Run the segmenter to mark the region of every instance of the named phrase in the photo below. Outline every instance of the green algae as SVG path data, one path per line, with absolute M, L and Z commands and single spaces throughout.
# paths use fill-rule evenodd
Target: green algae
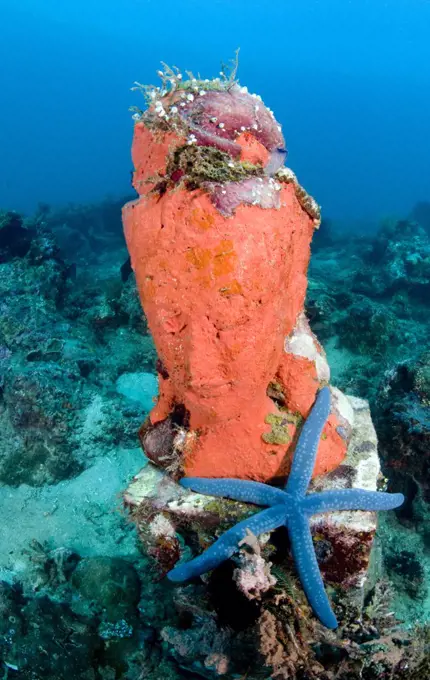
M 199 73 L 196 77 L 191 71 L 186 70 L 185 74 L 189 77 L 185 80 L 179 68 L 175 66 L 171 67 L 164 62 L 161 62 L 162 67 L 157 73 L 161 81 L 161 87 L 150 84 L 146 85 L 135 81 L 132 91 L 139 91 L 143 96 L 148 107 L 153 104 L 155 99 L 162 97 L 177 91 L 187 92 L 210 91 L 225 91 L 238 84 L 237 76 L 239 48 L 235 53 L 235 58 L 231 60 L 229 64 L 222 63 L 219 77 L 211 79 L 202 79 Z M 143 114 L 141 110 L 136 107 L 131 107 L 131 111 Z
M 236 182 L 254 176 L 263 176 L 263 166 L 253 164 L 248 161 L 240 161 L 234 162 L 228 154 L 214 147 L 191 145 L 184 145 L 175 149 L 167 165 L 166 174 L 171 176 L 178 171 L 182 173 L 188 188 L 192 189 L 200 187 L 204 182 L 213 182 L 217 183 Z
M 269 444 L 288 445 L 291 441 L 291 436 L 288 430 L 288 426 L 290 423 L 289 419 L 284 415 L 268 414 L 265 419 L 265 422 L 271 426 L 271 432 L 262 434 L 263 441 Z
M 197 526 L 197 530 L 204 528 L 208 515 L 216 517 L 217 523 L 217 533 L 222 533 L 236 523 L 253 515 L 255 511 L 254 506 L 223 498 L 214 498 L 204 505 L 204 517 L 200 526 Z M 194 524 L 196 525 L 200 524 L 197 520 Z

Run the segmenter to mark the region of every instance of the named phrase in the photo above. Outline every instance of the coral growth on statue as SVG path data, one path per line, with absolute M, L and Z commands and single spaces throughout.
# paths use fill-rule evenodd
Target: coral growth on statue
M 287 477 L 297 432 L 308 415 L 319 388 L 329 383 L 329 368 L 322 348 L 310 330 L 304 312 L 311 239 L 320 221 L 318 206 L 298 183 L 294 173 L 283 167 L 286 151 L 281 128 L 260 97 L 239 86 L 234 77 L 203 81 L 191 77 L 184 82 L 180 73 L 165 68 L 162 88 L 140 86 L 150 104 L 145 112 L 136 112 L 133 145 L 134 185 L 140 197 L 124 206 L 123 217 L 126 239 L 142 303 L 158 354 L 159 398 L 140 434 L 146 455 L 175 476 L 235 477 L 266 482 Z M 340 395 L 333 393 L 332 410 L 320 442 L 314 475 L 334 470 L 345 457 L 351 426 Z

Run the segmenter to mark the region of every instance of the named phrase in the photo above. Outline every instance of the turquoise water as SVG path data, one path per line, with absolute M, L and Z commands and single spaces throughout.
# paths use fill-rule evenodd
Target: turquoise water
M 21 680 L 126 680 L 195 678 L 325 680 L 430 680 L 430 360 L 429 331 L 430 259 L 430 3 L 426 0 L 279 0 L 269 3 L 220 0 L 157 3 L 152 0 L 0 1 L 0 458 L 0 677 Z M 313 238 L 306 303 L 308 323 L 327 353 L 332 385 L 355 398 L 355 435 L 346 460 L 336 473 L 315 483 L 316 491 L 371 478 L 379 490 L 404 493 L 406 502 L 395 511 L 380 514 L 369 563 L 375 516 L 356 515 L 313 527 L 314 545 L 329 597 L 340 624 L 335 633 L 319 625 L 305 598 L 282 529 L 258 544 L 250 538 L 240 557 L 224 562 L 212 575 L 178 587 L 164 577 L 179 556 L 193 558 L 251 509 L 202 497 L 197 503 L 178 494 L 176 459 L 188 427 L 179 407 L 163 436 L 177 455 L 151 466 L 141 447 L 158 389 L 157 354 L 140 303 L 122 231 L 121 207 L 136 196 L 130 182 L 133 124 L 129 107 L 144 105 L 140 93 L 130 90 L 134 82 L 159 84 L 160 61 L 214 79 L 239 49 L 238 81 L 260 95 L 282 126 L 288 152 L 286 163 L 322 207 L 322 225 Z

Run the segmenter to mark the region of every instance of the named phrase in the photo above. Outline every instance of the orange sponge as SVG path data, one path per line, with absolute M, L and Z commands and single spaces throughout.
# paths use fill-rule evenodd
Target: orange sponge
M 315 224 L 292 173 L 282 173 L 270 178 L 263 172 L 272 152 L 249 131 L 238 131 L 234 141 L 241 153 L 226 164 L 242 169 L 254 165 L 247 178 L 222 182 L 202 182 L 200 186 L 186 181 L 187 167 L 172 171 L 176 151 L 187 153 L 187 133 L 182 129 L 156 129 L 143 118 L 135 126 L 132 156 L 135 167 L 134 185 L 140 197 L 123 208 L 123 219 L 126 239 L 143 307 L 159 357 L 159 397 L 144 431 L 152 433 L 145 447 L 148 455 L 161 464 L 176 452 L 185 475 L 205 477 L 237 477 L 265 481 L 287 475 L 298 427 L 308 413 L 322 382 L 326 381 L 317 361 L 324 362 L 322 350 L 309 331 L 306 346 L 313 343 L 314 355 L 285 345 L 303 319 L 310 246 Z M 338 432 L 339 418 L 332 413 L 322 437 L 315 470 L 315 475 L 337 467 L 346 453 L 346 441 Z M 157 425 L 168 422 L 172 436 L 166 436 L 166 426 L 159 429 L 161 439 L 157 441 Z

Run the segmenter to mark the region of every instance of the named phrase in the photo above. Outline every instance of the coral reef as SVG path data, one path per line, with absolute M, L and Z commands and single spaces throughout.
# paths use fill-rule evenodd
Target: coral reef
M 34 220 L 40 225 L 55 233 L 56 240 L 63 253 L 67 253 L 69 261 L 84 265 L 97 262 L 102 257 L 115 252 L 116 249 L 123 250 L 123 241 L 121 223 L 121 210 L 125 198 L 108 198 L 97 204 L 70 205 L 62 207 L 54 208 L 47 204 L 40 204 Z M 130 199 L 134 196 L 130 190 Z
M 77 253 L 58 237 L 61 230 L 52 212 L 45 220 L 41 211 L 32 219 L 12 213 L 0 213 L 0 500 L 2 527 L 0 534 L 0 653 L 3 677 L 63 679 L 72 676 L 84 680 L 99 680 L 120 677 L 138 664 L 139 673 L 130 670 L 130 678 L 139 677 L 146 640 L 139 614 L 142 574 L 146 564 L 137 547 L 131 526 L 118 511 L 118 495 L 128 477 L 139 469 L 142 456 L 136 445 L 138 426 L 150 407 L 155 381 L 155 350 L 146 330 L 132 276 L 122 279 L 120 269 L 127 256 L 122 239 L 119 208 L 111 207 L 110 219 L 117 235 L 108 242 L 113 254 L 86 243 L 75 263 L 69 259 Z M 64 222 L 73 212 L 73 229 L 90 221 L 96 229 L 104 229 L 108 217 L 106 205 L 63 210 Z M 150 371 L 150 403 L 138 392 L 130 390 L 138 357 L 140 366 Z M 84 262 L 92 261 L 91 273 L 87 272 Z
M 375 235 L 361 236 L 337 234 L 334 242 L 316 250 L 310 262 L 310 281 L 307 294 L 306 309 L 312 329 L 324 343 L 330 360 L 333 381 L 341 388 L 370 399 L 375 406 L 379 387 L 396 364 L 402 363 L 407 359 L 418 358 L 428 346 L 428 306 L 426 301 L 430 278 L 425 269 L 429 251 L 429 237 L 418 223 L 402 220 L 384 223 Z
M 30 247 L 33 235 L 31 229 L 26 228 L 20 215 L 13 212 L 0 212 L 0 263 L 5 262 L 15 257 L 24 257 L 27 253 Z
M 110 266 L 93 264 L 91 279 L 84 269 L 73 270 L 57 244 L 56 236 L 38 216 L 33 220 L 24 220 L 15 214 L 5 213 L 9 222 L 19 234 L 21 228 L 28 239 L 25 250 L 15 251 L 15 239 L 8 240 L 9 255 L 0 266 L 0 423 L 4 438 L 0 454 L 0 480 L 10 485 L 28 484 L 35 486 L 54 483 L 78 474 L 96 457 L 98 442 L 134 446 L 139 422 L 147 411 L 136 402 L 122 399 L 114 383 L 121 374 L 134 371 L 138 359 L 141 368 L 153 371 L 156 359 L 153 345 L 147 333 L 131 279 L 125 282 L 121 280 L 118 263 Z M 100 385 L 112 386 L 112 396 L 101 396 Z M 124 328 L 128 330 L 127 344 L 120 338 Z M 126 252 L 122 244 L 122 260 L 126 259 Z
M 387 471 L 390 470 L 390 478 L 395 486 L 407 489 L 410 506 L 418 494 L 426 503 L 430 503 L 430 489 L 429 484 L 430 474 L 430 381 L 430 353 L 426 352 L 417 359 L 395 366 L 391 372 L 386 375 L 378 400 L 379 412 L 378 421 L 381 440 L 381 452 Z
M 371 285 L 366 293 L 353 291 L 351 285 L 373 247 L 374 237 L 356 239 L 338 235 L 330 244 L 321 243 L 312 258 L 307 303 L 311 325 L 325 343 L 336 383 L 371 399 L 390 491 L 405 491 L 408 498 L 398 517 L 381 517 L 377 534 L 374 514 L 316 516 L 311 526 L 319 564 L 342 627 L 334 634 L 316 625 L 296 578 L 284 535 L 246 539 L 236 559 L 217 570 L 207 582 L 174 589 L 161 576 L 174 566 L 180 552 L 186 559 L 202 552 L 216 537 L 250 512 L 248 505 L 193 494 L 198 509 L 189 517 L 190 504 L 176 495 L 178 486 L 147 464 L 133 485 L 144 484 L 158 496 L 132 513 L 150 556 L 143 558 L 131 526 L 118 513 L 118 493 L 141 466 L 141 452 L 136 447 L 136 432 L 148 406 L 150 392 L 145 392 L 146 372 L 154 374 L 156 354 L 140 309 L 133 274 L 126 271 L 127 253 L 113 238 L 99 251 L 83 245 L 75 269 L 66 252 L 53 248 L 60 224 L 53 221 L 51 235 L 39 216 L 21 221 L 33 236 L 28 254 L 10 256 L 0 264 L 1 300 L 8 312 L 1 315 L 0 379 L 1 445 L 3 465 L 20 437 L 31 441 L 19 458 L 21 486 L 11 487 L 7 478 L 0 487 L 2 521 L 0 566 L 1 600 L 0 658 L 8 678 L 63 680 L 72 674 L 81 680 L 127 680 L 196 677 L 246 677 L 251 680 L 272 675 L 335 680 L 418 679 L 428 675 L 429 639 L 425 626 L 429 613 L 428 511 L 420 436 L 413 438 L 417 405 L 427 413 L 426 358 L 428 311 L 413 290 L 373 299 Z M 351 399 L 355 421 L 346 459 L 334 472 L 313 481 L 312 491 L 369 484 L 370 469 L 375 490 L 379 467 L 376 436 L 364 401 Z M 372 342 L 343 345 L 338 338 L 353 302 L 368 299 L 396 318 L 396 337 L 387 341 L 383 355 L 373 353 Z M 118 608 L 105 618 L 106 587 L 102 578 L 92 591 L 80 589 L 79 574 L 101 563 L 107 575 L 111 558 Z M 107 216 L 105 203 L 97 216 L 97 206 L 64 208 L 63 217 L 89 226 L 89 212 L 100 231 Z M 52 445 L 52 455 L 31 466 L 31 444 L 65 431 Z M 120 565 L 133 579 L 133 602 L 124 606 Z M 180 445 L 186 435 L 179 412 L 166 434 Z M 300 345 L 314 359 L 315 347 L 300 330 L 289 348 Z M 51 395 L 63 392 L 74 408 L 61 409 Z M 29 388 L 24 401 L 11 390 L 25 379 Z M 282 421 L 274 420 L 270 428 L 273 437 L 284 436 Z M 13 425 L 15 402 L 28 424 Z M 411 476 L 399 450 L 416 466 Z M 270 385 L 271 397 L 280 398 L 279 385 Z M 141 596 L 136 605 L 136 575 Z M 337 411 L 345 413 L 345 403 L 340 403 Z M 376 274 L 380 263 L 367 270 Z M 84 263 L 91 262 L 91 277 Z M 76 467 L 67 473 L 66 462 Z

